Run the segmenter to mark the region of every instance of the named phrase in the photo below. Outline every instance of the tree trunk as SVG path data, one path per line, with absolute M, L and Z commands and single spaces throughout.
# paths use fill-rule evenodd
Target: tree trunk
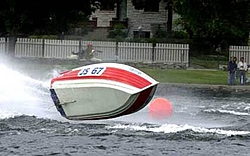
M 118 21 L 121 21 L 120 11 L 121 7 L 121 5 L 120 7 L 121 3 L 120 0 L 116 0 L 116 19 L 117 17 Z
M 172 27 L 173 13 L 172 5 L 172 1 L 169 1 L 167 5 L 168 5 L 167 8 L 168 12 L 167 27 L 167 32 L 170 33 L 172 32 Z

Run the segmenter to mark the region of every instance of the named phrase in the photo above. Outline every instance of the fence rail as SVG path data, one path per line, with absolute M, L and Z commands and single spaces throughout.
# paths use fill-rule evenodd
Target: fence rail
M 120 42 L 96 41 L 70 40 L 61 40 L 39 39 L 21 38 L 17 38 L 15 50 L 15 57 L 25 57 L 48 58 L 59 58 L 64 59 L 70 56 L 72 51 L 78 51 L 82 49 L 85 49 L 88 43 L 92 43 L 95 49 L 102 52 L 98 54 L 98 58 L 102 59 L 107 61 L 112 60 L 120 62 L 129 62 L 166 63 L 172 64 L 175 63 L 180 63 L 183 65 L 188 66 L 189 58 L 189 44 L 171 44 L 157 43 L 154 47 L 152 43 L 142 43 Z M 4 38 L 0 38 L 0 52 L 6 52 L 8 46 L 8 41 Z
M 230 46 L 229 49 L 229 57 L 234 56 L 238 58 L 239 61 L 240 57 L 244 57 L 247 64 L 250 64 L 250 46 Z

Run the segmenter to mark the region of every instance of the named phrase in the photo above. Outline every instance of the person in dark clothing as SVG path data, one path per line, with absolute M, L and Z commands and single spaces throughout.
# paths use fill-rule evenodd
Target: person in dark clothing
M 78 60 L 79 59 L 81 59 L 85 58 L 86 52 L 87 51 L 82 49 L 81 51 L 77 52 L 72 52 L 72 55 L 77 55 Z
M 228 83 L 229 85 L 233 85 L 235 83 L 235 79 L 237 67 L 237 58 L 235 57 L 231 57 L 229 62 L 228 65 Z

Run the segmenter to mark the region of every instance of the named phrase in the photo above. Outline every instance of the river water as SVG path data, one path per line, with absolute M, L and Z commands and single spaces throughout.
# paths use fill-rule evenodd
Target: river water
M 159 97 L 163 97 L 167 99 L 172 103 L 173 109 L 173 113 L 171 117 L 159 120 L 150 118 L 148 114 L 148 107 L 134 114 L 113 119 L 92 121 L 70 121 L 61 117 L 55 108 L 51 99 L 48 91 L 50 79 L 56 75 L 65 68 L 61 66 L 35 65 L 30 64 L 22 68 L 23 64 L 19 66 L 15 66 L 5 63 L 0 64 L 0 155 L 14 155 L 18 156 L 23 155 L 27 156 L 54 155 L 76 156 L 89 155 L 93 156 L 106 155 L 129 156 L 127 155 L 142 156 L 159 156 L 163 155 L 180 156 L 200 156 L 223 155 L 231 156 L 236 155 L 245 156 L 249 155 L 250 139 L 250 95 L 242 92 L 237 92 L 216 91 L 208 89 L 196 88 L 186 88 L 170 85 L 159 84 L 154 98 Z

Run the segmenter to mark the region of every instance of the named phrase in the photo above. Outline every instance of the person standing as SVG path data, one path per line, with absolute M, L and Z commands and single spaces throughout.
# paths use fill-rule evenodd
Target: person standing
M 242 58 L 241 56 L 239 63 L 238 62 L 239 77 L 239 81 L 241 85 L 244 85 L 246 82 L 246 73 L 248 68 L 246 63 L 243 56 Z
M 229 62 L 228 65 L 228 85 L 233 85 L 235 83 L 235 79 L 237 67 L 237 57 L 231 57 Z

